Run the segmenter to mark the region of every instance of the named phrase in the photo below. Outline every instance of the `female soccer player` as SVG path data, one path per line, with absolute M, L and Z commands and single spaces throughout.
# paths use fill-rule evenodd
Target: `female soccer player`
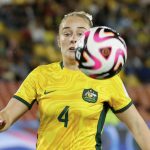
M 5 108 L 0 113 L 0 132 L 4 131 L 10 127 L 13 123 L 29 109 L 31 108 L 33 103 L 37 101 L 39 106 L 40 118 L 40 125 L 38 130 L 37 149 L 38 150 L 101 150 L 101 132 L 103 127 L 106 114 L 108 109 L 111 108 L 118 118 L 126 124 L 132 133 L 137 142 L 143 150 L 150 150 L 150 131 L 142 118 L 137 111 L 127 93 L 121 80 L 117 75 L 109 79 L 103 80 L 95 80 L 84 75 L 78 68 L 75 59 L 75 45 L 78 39 L 82 36 L 84 32 L 92 26 L 92 20 L 90 15 L 84 12 L 74 12 L 64 16 L 60 24 L 59 29 L 58 44 L 61 50 L 63 61 L 47 65 L 40 66 L 33 70 L 24 81 L 18 90 Z

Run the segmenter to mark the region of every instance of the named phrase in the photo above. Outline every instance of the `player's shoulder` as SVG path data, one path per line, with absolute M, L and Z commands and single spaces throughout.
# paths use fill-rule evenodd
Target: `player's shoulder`
M 50 72 L 56 71 L 61 69 L 61 65 L 60 62 L 56 62 L 52 63 L 44 65 L 40 65 L 33 70 L 36 72 L 40 72 L 41 73 L 46 71 L 47 73 L 47 71 Z
M 116 75 L 109 79 L 109 81 L 110 79 L 109 84 L 112 90 L 114 89 L 118 89 L 118 90 L 122 89 L 123 85 L 124 85 L 122 80 L 119 74 Z
M 119 74 L 116 75 L 111 78 L 109 78 L 113 81 L 120 81 L 121 79 Z
M 115 86 L 117 82 L 117 84 L 123 83 L 122 82 L 122 81 L 119 74 L 118 74 L 114 76 L 105 80 L 105 82 L 110 84 L 111 85 Z

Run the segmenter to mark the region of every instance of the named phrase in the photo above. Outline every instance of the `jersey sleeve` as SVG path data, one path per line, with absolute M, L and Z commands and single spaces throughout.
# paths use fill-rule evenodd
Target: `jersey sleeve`
M 122 81 L 119 76 L 115 76 L 117 77 L 114 77 L 111 84 L 111 88 L 109 89 L 111 94 L 111 98 L 110 99 L 109 104 L 111 108 L 114 113 L 119 113 L 124 111 L 128 109 L 133 103 L 127 92 L 125 87 Z
M 32 71 L 26 78 L 21 85 L 17 91 L 14 95 L 13 97 L 25 104 L 30 110 L 32 106 L 36 100 L 37 96 L 37 92 L 38 76 L 38 67 Z

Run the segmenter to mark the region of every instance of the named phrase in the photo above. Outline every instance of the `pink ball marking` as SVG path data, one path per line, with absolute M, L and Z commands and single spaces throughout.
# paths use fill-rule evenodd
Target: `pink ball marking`
M 111 38 L 115 36 L 102 37 L 100 37 L 99 33 L 95 33 L 93 37 L 93 40 L 96 42 L 102 42 Z
M 116 65 L 119 58 L 119 56 L 120 56 L 124 57 L 125 55 L 123 50 L 121 49 L 119 49 L 116 51 L 115 58 L 114 62 Z M 119 64 L 115 66 L 114 70 L 116 71 L 119 67 L 120 65 L 124 65 L 120 62 Z
M 94 66 L 92 68 L 96 70 L 101 68 L 102 66 L 102 64 L 99 59 L 98 60 L 95 56 L 91 55 L 90 56 L 91 58 L 94 62 Z M 84 59 L 88 62 L 88 57 L 86 52 L 84 52 L 83 55 Z
M 120 56 L 124 57 L 125 55 L 123 50 L 122 49 L 118 49 L 116 52 L 115 56 L 115 60 L 114 63 L 117 63 L 119 56 Z
M 88 35 L 89 37 L 90 31 L 86 31 L 84 34 L 87 39 Z
M 95 64 L 94 63 L 93 69 L 95 69 L 96 70 L 101 68 L 102 66 L 102 65 L 101 61 L 94 56 L 92 54 L 92 58 Z

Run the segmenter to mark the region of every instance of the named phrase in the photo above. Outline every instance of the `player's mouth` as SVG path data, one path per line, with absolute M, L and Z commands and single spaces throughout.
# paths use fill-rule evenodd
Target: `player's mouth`
M 70 46 L 69 51 L 74 52 L 75 52 L 75 47 L 71 47 Z

